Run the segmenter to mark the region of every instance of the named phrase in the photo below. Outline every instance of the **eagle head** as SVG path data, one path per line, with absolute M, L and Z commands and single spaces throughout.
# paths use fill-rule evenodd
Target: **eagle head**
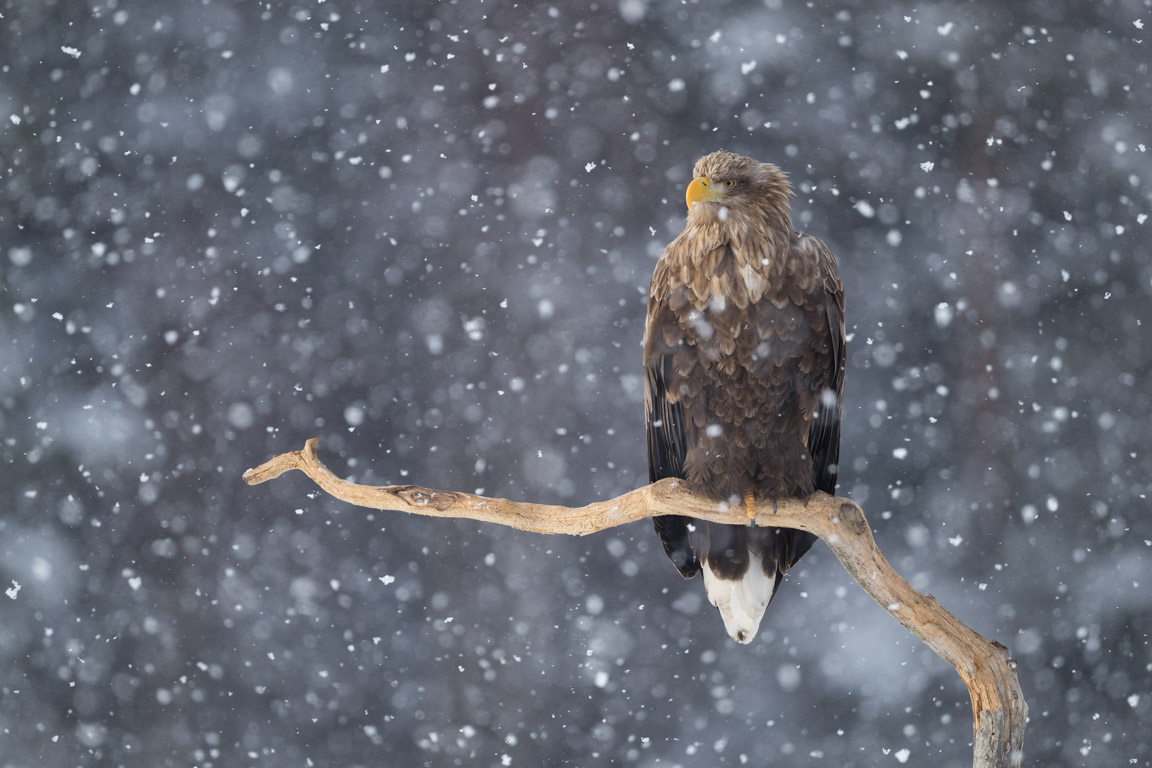
M 767 217 L 789 223 L 789 198 L 793 192 L 786 174 L 773 164 L 759 162 L 747 157 L 724 151 L 717 151 L 700 158 L 694 166 L 693 179 L 686 191 L 686 200 L 689 210 L 689 217 L 699 216 L 718 217 L 724 221 L 731 216 L 754 218 Z

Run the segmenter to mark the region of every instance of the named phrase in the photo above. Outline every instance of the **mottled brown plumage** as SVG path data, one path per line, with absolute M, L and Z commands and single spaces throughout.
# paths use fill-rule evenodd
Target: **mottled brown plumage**
M 734 515 L 741 515 L 741 500 L 750 490 L 760 499 L 805 498 L 818 490 L 832 493 L 835 487 L 839 447 L 840 402 L 844 376 L 844 297 L 835 259 L 820 240 L 793 231 L 789 210 L 790 184 L 778 167 L 727 152 L 715 152 L 697 161 L 688 195 L 690 209 L 684 231 L 667 246 L 657 263 L 651 284 L 644 347 L 650 479 L 682 477 L 696 490 L 731 503 Z M 653 519 L 668 556 L 687 579 L 704 568 L 709 599 L 720 608 L 730 635 L 748 643 L 783 574 L 810 548 L 815 538 L 800 531 L 703 524 L 672 516 Z

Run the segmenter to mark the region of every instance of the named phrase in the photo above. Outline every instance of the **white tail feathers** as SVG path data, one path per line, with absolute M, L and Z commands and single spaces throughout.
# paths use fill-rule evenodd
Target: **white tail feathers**
M 740 580 L 725 580 L 715 576 L 708 562 L 704 560 L 702 569 L 706 592 L 710 602 L 719 609 L 727 632 L 736 641 L 743 644 L 750 643 L 757 633 L 762 618 L 775 590 L 776 578 L 765 575 L 761 556 L 755 552 L 749 551 L 749 568 Z

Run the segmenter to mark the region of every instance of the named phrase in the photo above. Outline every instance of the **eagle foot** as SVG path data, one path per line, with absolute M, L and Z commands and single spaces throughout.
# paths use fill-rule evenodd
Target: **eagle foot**
M 756 505 L 754 493 L 752 489 L 745 490 L 744 498 L 745 508 L 747 517 L 751 521 L 756 518 Z

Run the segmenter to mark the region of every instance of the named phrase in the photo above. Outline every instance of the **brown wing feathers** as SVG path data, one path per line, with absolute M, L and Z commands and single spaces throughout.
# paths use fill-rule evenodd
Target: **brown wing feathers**
M 668 356 L 657 358 L 656 363 L 646 366 L 646 385 L 645 398 L 650 482 L 669 477 L 682 478 L 686 444 L 682 407 L 679 402 L 672 403 L 667 396 L 665 369 L 669 362 Z M 689 541 L 690 518 L 679 516 L 662 516 L 653 518 L 655 527 L 668 557 L 685 578 L 693 578 L 701 567 Z

